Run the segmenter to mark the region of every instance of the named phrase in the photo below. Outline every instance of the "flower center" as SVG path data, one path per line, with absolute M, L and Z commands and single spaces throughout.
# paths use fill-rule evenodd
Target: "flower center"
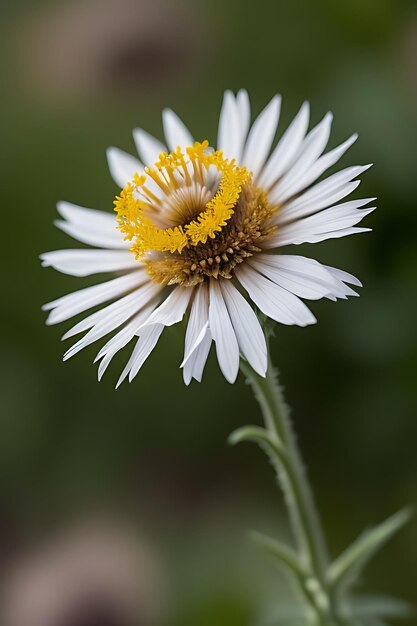
M 246 168 L 224 158 L 221 151 L 208 151 L 208 141 L 187 148 L 184 153 L 179 147 L 175 152 L 161 154 L 154 166 L 145 168 L 144 176 L 136 174 L 115 200 L 115 209 L 117 213 L 118 227 L 132 243 L 131 250 L 137 259 L 145 263 L 149 274 L 157 283 L 192 285 L 199 283 L 211 276 L 229 278 L 234 267 L 245 258 L 260 250 L 259 243 L 272 230 L 267 224 L 275 208 L 270 208 L 265 194 L 253 185 L 250 174 Z

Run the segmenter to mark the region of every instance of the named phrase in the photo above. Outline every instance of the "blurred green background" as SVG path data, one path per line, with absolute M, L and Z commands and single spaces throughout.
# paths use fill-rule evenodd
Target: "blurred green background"
M 330 148 L 357 130 L 361 138 L 343 159 L 342 165 L 374 163 L 355 195 L 378 196 L 378 211 L 366 220 L 373 233 L 304 247 L 301 251 L 359 276 L 365 285 L 360 298 L 337 304 L 315 301 L 311 307 L 320 323 L 307 329 L 277 327 L 272 349 L 285 388 L 334 555 L 364 529 L 405 505 L 417 503 L 416 191 L 417 3 L 391 0 L 227 0 L 73 0 L 15 0 L 1 7 L 0 37 L 1 101 L 1 195 L 6 225 L 2 244 L 3 268 L 0 451 L 0 545 L 4 572 L 28 540 L 82 515 L 100 511 L 102 516 L 115 512 L 133 521 L 156 547 L 169 590 L 163 623 L 181 626 L 251 626 L 260 623 L 259 610 L 289 598 L 287 582 L 246 539 L 245 530 L 253 527 L 285 536 L 288 532 L 284 508 L 270 467 L 257 448 L 227 448 L 226 437 L 236 426 L 259 420 L 258 409 L 242 379 L 233 387 L 223 380 L 212 354 L 202 383 L 184 387 L 179 367 L 184 328 L 170 328 L 134 383 L 113 389 L 127 352 L 115 358 L 102 383 L 97 383 L 94 345 L 64 365 L 60 338 L 70 324 L 45 328 L 41 304 L 93 282 L 40 269 L 40 252 L 79 245 L 53 227 L 57 199 L 111 211 L 116 189 L 107 172 L 105 149 L 112 144 L 134 153 L 131 129 L 139 125 L 161 138 L 161 109 L 169 105 L 186 121 L 197 138 L 215 141 L 219 109 L 224 89 L 248 88 L 255 114 L 276 91 L 284 95 L 279 134 L 305 99 L 310 99 L 314 124 L 330 109 L 335 116 Z M 414 521 L 395 538 L 368 568 L 362 589 L 389 593 L 417 602 L 417 525 Z

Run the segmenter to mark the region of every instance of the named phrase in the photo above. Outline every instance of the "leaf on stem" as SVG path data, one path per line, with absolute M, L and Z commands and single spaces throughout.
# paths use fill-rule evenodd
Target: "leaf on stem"
M 290 547 L 282 543 L 259 532 L 253 531 L 251 535 L 252 540 L 259 546 L 279 561 L 282 566 L 298 577 L 304 577 L 305 573 L 303 566 L 296 552 Z
M 351 600 L 350 604 L 353 617 L 361 618 L 386 618 L 391 619 L 410 617 L 415 611 L 414 607 L 404 600 L 388 596 L 378 595 L 367 595 L 354 596 Z
M 336 592 L 341 593 L 355 581 L 363 568 L 375 553 L 411 518 L 411 512 L 407 508 L 395 514 L 373 529 L 367 531 L 358 537 L 332 564 L 329 569 L 329 578 L 330 584 Z
M 255 442 L 268 452 L 268 454 L 272 453 L 274 455 L 281 456 L 281 450 L 279 442 L 272 437 L 265 428 L 254 426 L 244 426 L 232 432 L 227 440 L 230 445 L 235 445 L 241 442 Z

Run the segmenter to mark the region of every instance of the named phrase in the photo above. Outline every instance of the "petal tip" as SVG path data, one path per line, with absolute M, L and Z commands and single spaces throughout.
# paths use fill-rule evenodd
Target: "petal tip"
M 123 382 L 125 378 L 126 375 L 124 374 L 122 374 L 119 378 L 115 386 L 116 391 L 117 390 Z

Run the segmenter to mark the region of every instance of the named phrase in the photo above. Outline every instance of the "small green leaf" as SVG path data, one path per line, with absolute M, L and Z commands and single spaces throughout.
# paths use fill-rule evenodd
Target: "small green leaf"
M 354 596 L 350 602 L 351 611 L 353 616 L 362 618 L 377 617 L 392 619 L 399 618 L 403 618 L 411 616 L 415 611 L 414 607 L 404 600 L 387 596 L 371 595 L 367 595 Z
M 255 426 L 244 426 L 231 433 L 228 439 L 228 442 L 231 446 L 244 441 L 254 442 L 258 444 L 270 454 L 281 456 L 281 451 L 279 442 L 274 439 L 264 428 Z
M 276 540 L 258 532 L 255 531 L 251 533 L 251 537 L 255 543 L 279 561 L 287 570 L 289 569 L 292 573 L 298 577 L 304 577 L 305 573 L 301 562 L 295 551 L 290 547 Z
M 411 512 L 407 509 L 399 512 L 389 518 L 375 528 L 365 532 L 344 551 L 332 564 L 329 569 L 329 578 L 330 584 L 336 592 L 340 592 L 344 590 L 355 581 L 362 569 L 370 559 L 411 517 Z

